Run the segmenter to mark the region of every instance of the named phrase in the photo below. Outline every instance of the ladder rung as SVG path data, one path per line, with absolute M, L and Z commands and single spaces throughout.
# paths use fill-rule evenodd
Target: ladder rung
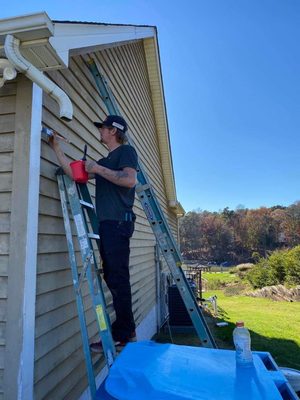
M 85 207 L 91 208 L 94 209 L 94 205 L 90 203 L 83 201 L 85 200 L 80 200 L 80 204 L 84 206 Z
M 97 234 L 92 233 L 88 233 L 88 237 L 91 239 L 100 239 L 100 236 Z
M 139 193 L 146 190 L 151 188 L 150 184 L 143 184 L 145 185 L 138 184 L 135 189 L 136 189 L 136 192 Z

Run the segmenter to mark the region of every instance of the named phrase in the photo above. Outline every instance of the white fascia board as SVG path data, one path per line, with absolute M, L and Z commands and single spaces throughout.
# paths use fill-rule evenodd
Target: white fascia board
M 69 52 L 72 50 L 87 48 L 123 42 L 147 38 L 155 37 L 155 28 L 153 27 L 132 26 L 122 25 L 114 25 L 80 24 L 64 23 L 54 22 L 54 35 L 49 40 L 51 44 L 65 64 L 68 65 L 69 57 Z
M 0 43 L 3 44 L 6 34 L 12 34 L 21 41 L 32 40 L 43 38 L 47 38 L 53 34 L 53 24 L 50 18 L 45 12 L 40 12 L 42 13 L 38 13 L 14 17 L 10 18 L 0 19 Z

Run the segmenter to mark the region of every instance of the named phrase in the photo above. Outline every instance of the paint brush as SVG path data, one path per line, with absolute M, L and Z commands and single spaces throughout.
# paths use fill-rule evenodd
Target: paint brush
M 47 140 L 47 142 L 52 135 L 53 137 L 54 130 L 50 129 L 51 128 L 42 127 L 42 128 L 41 132 L 46 136 Z M 70 144 L 71 142 L 69 140 L 57 133 L 56 132 L 56 137 L 60 140 L 64 141 L 66 143 Z

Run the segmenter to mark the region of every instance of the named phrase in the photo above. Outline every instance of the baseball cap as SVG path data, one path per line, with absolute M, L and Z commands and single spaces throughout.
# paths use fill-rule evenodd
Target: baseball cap
M 106 119 L 102 122 L 94 122 L 94 125 L 98 128 L 100 128 L 104 126 L 111 127 L 115 127 L 125 133 L 127 130 L 127 124 L 125 120 L 121 116 L 115 115 L 110 115 L 106 117 Z

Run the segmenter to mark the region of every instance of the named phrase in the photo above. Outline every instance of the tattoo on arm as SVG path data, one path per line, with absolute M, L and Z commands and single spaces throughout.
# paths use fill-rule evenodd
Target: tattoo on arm
M 116 171 L 102 166 L 98 166 L 98 174 L 104 178 L 117 185 L 131 188 L 135 186 L 136 180 L 136 172 L 134 169 L 130 168 L 124 168 L 126 169 Z
M 115 176 L 117 179 L 121 179 L 126 178 L 130 175 L 126 172 L 124 171 L 117 171 L 115 172 Z

